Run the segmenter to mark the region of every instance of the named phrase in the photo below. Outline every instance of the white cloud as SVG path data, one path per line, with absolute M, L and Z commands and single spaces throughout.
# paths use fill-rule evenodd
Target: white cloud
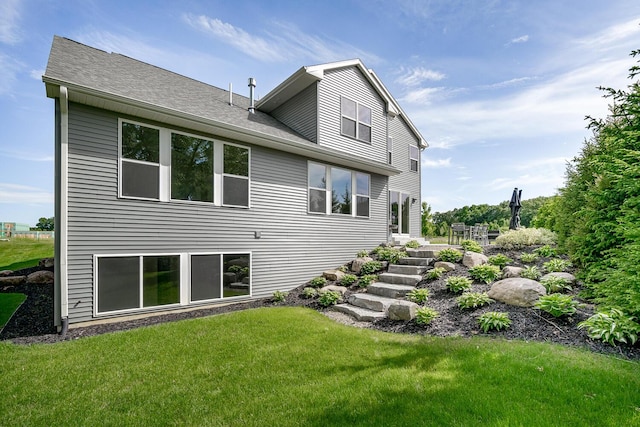
M 54 202 L 53 194 L 42 189 L 30 186 L 6 183 L 0 183 L 0 203 L 15 204 L 50 204 Z
M 0 42 L 7 44 L 15 44 L 19 42 L 21 38 L 18 26 L 20 15 L 21 0 L 3 0 L 0 4 Z
M 488 85 L 484 85 L 479 87 L 481 89 L 499 89 L 514 86 L 536 79 L 532 77 L 522 77 L 520 78 L 516 78 L 505 81 L 492 84 Z
M 21 71 L 23 67 L 22 63 L 4 54 L 0 53 L 0 96 L 9 93 L 14 86 L 17 80 L 17 74 Z
M 431 70 L 420 67 L 406 69 L 402 68 L 399 72 L 403 74 L 395 80 L 396 82 L 404 86 L 417 86 L 421 85 L 424 81 L 439 81 L 445 78 L 446 75 L 437 71 Z
M 43 75 L 44 75 L 45 71 L 44 69 L 33 69 L 35 70 L 31 70 L 29 74 L 31 78 L 32 78 L 39 81 L 41 80 Z
M 451 165 L 451 158 L 441 159 L 437 159 L 423 158 L 421 163 L 423 167 L 434 168 L 450 167 Z
M 428 87 L 424 88 L 414 89 L 409 91 L 399 100 L 412 104 L 418 104 L 427 105 L 432 104 L 434 100 L 443 98 L 440 96 L 446 89 L 442 87 Z
M 528 41 L 529 40 L 529 36 L 528 35 L 525 35 L 518 37 L 511 40 L 509 44 L 513 44 L 524 43 Z
M 617 24 L 607 28 L 599 32 L 576 41 L 576 43 L 584 48 L 595 52 L 619 48 L 620 42 L 633 40 L 633 43 L 637 45 L 637 38 L 640 33 L 640 24 L 637 16 L 628 21 Z M 636 46 L 632 48 L 638 48 Z
M 8 150 L 4 149 L 0 149 L 0 155 L 11 158 L 21 160 L 31 161 L 36 162 L 53 162 L 55 158 L 51 155 L 44 155 L 36 156 L 31 152 L 21 152 Z

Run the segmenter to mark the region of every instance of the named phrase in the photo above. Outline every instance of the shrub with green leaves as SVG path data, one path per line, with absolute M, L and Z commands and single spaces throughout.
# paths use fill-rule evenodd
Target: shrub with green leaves
M 521 249 L 528 246 L 551 244 L 555 244 L 557 240 L 556 234 L 549 230 L 542 228 L 522 228 L 517 230 L 510 230 L 498 236 L 495 241 L 497 247 L 508 250 L 517 249 Z
M 345 274 L 340 280 L 340 284 L 347 287 L 353 285 L 358 279 L 358 277 L 352 274 Z
M 557 293 L 565 291 L 569 291 L 573 289 L 569 282 L 565 279 L 561 277 L 555 276 L 545 276 L 540 282 L 545 288 L 548 293 Z
M 534 306 L 536 308 L 546 312 L 556 317 L 566 316 L 570 316 L 576 312 L 578 306 L 578 302 L 574 300 L 572 296 L 560 294 L 561 293 L 553 293 L 553 294 L 541 296 Z
M 524 263 L 532 263 L 536 262 L 539 258 L 539 255 L 535 253 L 524 253 L 520 255 L 520 261 Z
M 464 309 L 477 308 L 494 302 L 494 300 L 490 298 L 486 292 L 465 292 L 460 296 L 456 300 L 458 307 Z
M 325 286 L 327 282 L 326 278 L 320 276 L 314 278 L 308 282 L 310 286 L 315 288 Z
M 408 241 L 405 245 L 406 248 L 416 249 L 420 247 L 420 246 L 419 242 L 415 240 Z
M 418 304 L 423 304 L 427 301 L 430 294 L 429 290 L 425 288 L 418 288 L 420 289 L 415 289 L 407 293 L 406 298 L 408 300 Z
M 555 258 L 548 261 L 543 264 L 544 269 L 549 272 L 563 272 L 567 270 L 571 266 L 570 262 L 559 258 Z
M 277 290 L 275 292 L 274 290 L 272 297 L 272 301 L 276 303 L 284 302 L 285 301 L 288 294 L 288 292 L 285 292 Z
M 498 331 L 502 329 L 507 329 L 512 323 L 507 312 L 486 312 L 478 317 L 478 322 L 482 330 L 486 333 L 489 331 L 494 329 Z
M 542 257 L 547 257 L 545 258 L 554 257 L 558 254 L 557 253 L 556 249 L 549 246 L 549 245 L 545 245 L 541 247 L 534 250 L 535 253 Z
M 471 288 L 472 282 L 469 278 L 462 276 L 451 276 L 446 279 L 445 283 L 448 290 L 455 293 L 459 293 Z
M 376 254 L 377 258 L 381 261 L 387 261 L 393 264 L 398 263 L 399 259 L 404 258 L 408 256 L 406 252 L 392 247 L 378 247 Z
M 327 291 L 325 292 L 324 292 L 319 296 L 318 301 L 322 306 L 326 307 L 337 304 L 341 299 L 341 295 L 340 292 L 334 291 Z
M 378 278 L 378 276 L 374 274 L 368 274 L 360 277 L 358 281 L 358 286 L 362 288 L 368 287 L 371 283 L 375 282 Z
M 369 251 L 365 250 L 361 250 L 357 252 L 356 257 L 359 258 L 368 257 L 369 253 Z
M 640 333 L 640 324 L 636 323 L 634 318 L 626 315 L 620 310 L 615 308 L 607 311 L 599 312 L 595 314 L 586 320 L 578 324 L 578 329 L 585 329 L 589 337 L 593 339 L 598 339 L 608 343 L 613 346 L 616 346 L 616 341 L 631 345 L 635 344 Z
M 500 268 L 494 265 L 484 264 L 473 267 L 469 269 L 469 274 L 475 281 L 487 283 L 488 284 L 496 280 L 500 277 L 501 272 Z
M 465 251 L 475 252 L 477 253 L 481 253 L 483 252 L 482 248 L 476 241 L 472 240 L 463 240 L 460 244 Z
M 427 307 L 421 307 L 416 310 L 416 318 L 415 316 L 416 323 L 423 325 L 429 325 L 433 320 L 439 316 L 439 313 L 434 309 Z
M 436 267 L 426 272 L 424 276 L 427 280 L 434 280 L 438 279 L 444 274 L 445 270 L 444 268 L 440 267 Z
M 369 261 L 364 263 L 361 267 L 360 274 L 365 275 L 371 274 L 376 272 L 382 269 L 382 263 L 378 261 Z
M 488 264 L 498 266 L 501 270 L 508 264 L 513 261 L 512 259 L 507 256 L 503 254 L 495 254 L 497 255 L 490 256 L 488 259 Z
M 438 259 L 445 262 L 451 262 L 455 263 L 461 261 L 464 255 L 459 251 L 455 249 L 451 248 L 447 248 L 442 250 L 438 254 Z
M 308 299 L 314 298 L 318 294 L 317 290 L 311 287 L 305 287 L 302 292 L 302 297 Z
M 541 273 L 536 266 L 530 266 L 523 268 L 523 269 L 520 274 L 520 277 L 529 279 L 533 280 L 537 280 L 541 277 Z

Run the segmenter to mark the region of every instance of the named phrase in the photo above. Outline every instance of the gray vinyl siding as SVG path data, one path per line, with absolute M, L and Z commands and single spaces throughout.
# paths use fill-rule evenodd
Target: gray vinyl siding
M 387 154 L 386 141 L 387 134 L 386 113 L 386 106 L 383 100 L 362 74 L 360 70 L 355 67 L 350 67 L 327 71 L 319 84 L 319 144 L 338 150 L 385 163 Z M 370 108 L 372 117 L 372 140 L 370 144 L 341 134 L 341 106 L 340 101 L 341 95 Z
M 412 197 L 417 199 L 416 203 L 411 206 L 410 215 L 410 233 L 411 237 L 420 237 L 421 233 L 421 169 L 419 161 L 418 173 L 410 170 L 409 145 L 417 146 L 419 142 L 407 125 L 402 116 L 389 119 L 389 134 L 393 138 L 392 157 L 392 165 L 403 171 L 401 174 L 393 176 L 389 178 L 389 190 L 408 192 Z M 422 155 L 421 150 L 418 155 Z
M 289 127 L 310 140 L 317 143 L 317 107 L 317 84 L 315 83 L 305 89 L 288 101 L 273 111 L 271 115 Z
M 372 248 L 387 240 L 387 178 L 371 174 L 371 215 L 368 219 L 331 215 L 307 214 L 307 158 L 235 141 L 251 148 L 251 209 L 219 207 L 187 202 L 160 202 L 118 198 L 118 154 L 117 150 L 118 114 L 71 103 L 69 121 L 68 287 L 70 323 L 93 320 L 93 256 L 111 254 L 215 252 L 252 252 L 252 297 L 268 297 L 276 290 L 291 290 L 330 268 L 335 268 L 352 259 L 358 250 Z M 262 231 L 261 239 L 254 238 L 254 231 Z

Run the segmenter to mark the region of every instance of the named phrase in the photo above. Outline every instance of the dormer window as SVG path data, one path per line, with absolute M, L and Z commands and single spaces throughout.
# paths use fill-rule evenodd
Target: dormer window
M 347 98 L 341 97 L 341 134 L 369 143 L 371 142 L 371 109 Z

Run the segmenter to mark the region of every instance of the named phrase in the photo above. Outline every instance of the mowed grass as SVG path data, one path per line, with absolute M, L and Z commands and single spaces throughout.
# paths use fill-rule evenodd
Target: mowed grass
M 6 343 L 0 344 L 0 411 L 3 425 L 20 426 L 134 425 L 245 426 L 577 426 L 640 426 L 640 364 L 543 343 L 510 342 L 483 338 L 440 338 L 400 335 L 343 326 L 309 309 L 285 307 L 249 310 L 208 318 L 189 320 L 51 345 L 18 346 Z
M 49 258 L 54 256 L 54 239 L 44 239 L 40 240 L 23 238 L 15 238 L 7 241 L 0 241 L 0 271 L 5 270 L 17 270 L 32 267 L 37 265 L 39 260 L 43 258 Z
M 26 295 L 18 293 L 0 293 L 0 330 L 4 327 L 14 313 L 26 299 Z

